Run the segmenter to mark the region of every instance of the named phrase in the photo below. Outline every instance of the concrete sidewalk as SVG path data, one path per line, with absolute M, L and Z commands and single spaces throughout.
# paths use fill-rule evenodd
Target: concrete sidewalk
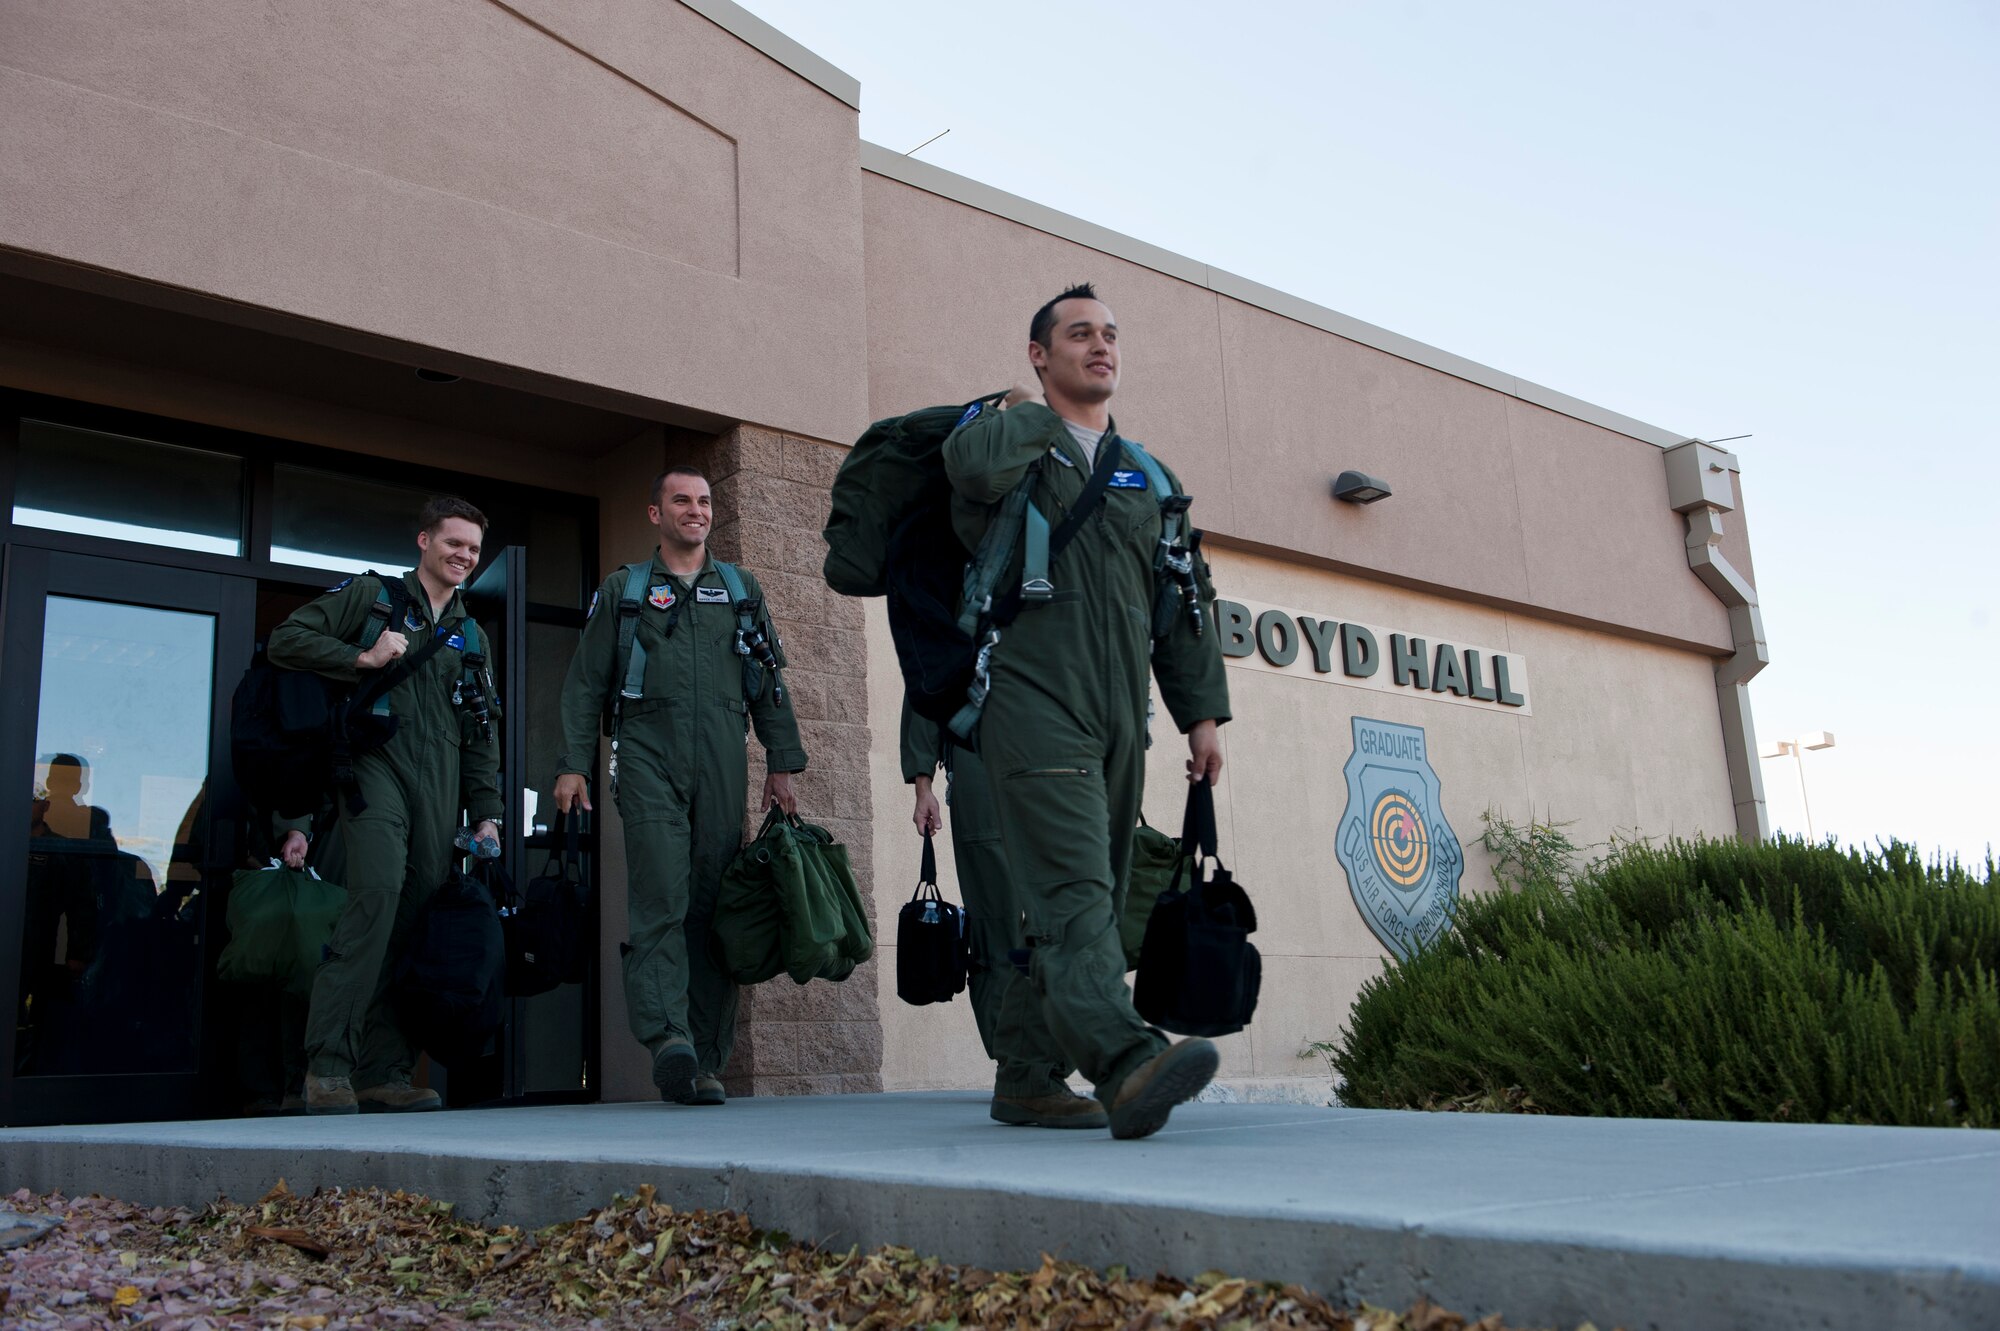
M 1274 1105 L 1188 1104 L 1156 1138 L 1119 1144 L 1103 1133 L 1003 1128 L 986 1120 L 984 1096 L 961 1093 L 910 1094 L 739 1100 L 719 1110 L 639 1104 L 384 1116 L 8 1130 L 0 1133 L 0 1187 L 106 1193 L 139 1202 L 187 1204 L 260 1195 L 281 1175 L 298 1191 L 331 1184 L 400 1186 L 455 1201 L 467 1217 L 538 1225 L 572 1217 L 649 1181 L 675 1206 L 745 1209 L 759 1224 L 838 1245 L 900 1243 L 952 1260 L 1002 1267 L 1034 1266 L 1043 1250 L 1083 1263 L 1192 1274 L 1206 1269 L 1306 1283 L 1341 1301 L 1405 1306 L 1422 1293 L 1462 1314 L 1504 1313 L 1511 1323 L 1680 1328 L 2000 1328 L 2000 1132 L 1397 1113 Z

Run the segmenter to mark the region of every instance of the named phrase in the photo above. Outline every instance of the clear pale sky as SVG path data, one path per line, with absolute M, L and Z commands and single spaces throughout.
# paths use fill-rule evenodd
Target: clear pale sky
M 1919 0 L 1904 5 L 1515 3 L 1109 4 L 749 0 L 750 10 L 862 81 L 862 137 L 902 151 L 950 128 L 918 156 L 940 166 L 1667 429 L 1709 439 L 1736 435 L 1758 584 L 1773 660 L 1752 687 L 1760 742 L 1829 729 L 1838 747 L 1804 755 L 1814 828 L 1849 843 L 1893 836 L 1980 862 L 2000 837 L 2000 620 L 1994 565 L 2000 480 L 1993 420 L 2000 369 L 2000 5 Z M 1790 758 L 1763 763 L 1768 800 L 1780 830 L 1804 832 L 1799 773 Z

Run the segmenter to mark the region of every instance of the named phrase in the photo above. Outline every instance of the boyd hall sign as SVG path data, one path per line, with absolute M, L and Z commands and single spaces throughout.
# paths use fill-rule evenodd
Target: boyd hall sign
M 1216 603 L 1223 653 L 1228 664 L 1265 667 L 1290 675 L 1390 693 L 1406 693 L 1463 705 L 1533 714 L 1526 661 L 1520 654 L 1484 646 L 1466 645 L 1349 621 L 1298 613 L 1282 608 L 1224 599 Z

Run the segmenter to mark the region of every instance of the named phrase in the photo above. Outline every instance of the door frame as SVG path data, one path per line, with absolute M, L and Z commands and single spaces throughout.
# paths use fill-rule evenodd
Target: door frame
M 0 1025 L 0 1124 L 103 1121 L 105 1103 L 143 1104 L 152 1119 L 215 1114 L 228 1050 L 217 1029 L 216 1006 L 207 1001 L 221 939 L 220 906 L 237 853 L 233 818 L 219 816 L 233 800 L 227 720 L 236 683 L 249 663 L 255 608 L 255 579 L 15 544 L 8 547 L 0 579 L 0 674 L 0 783 L 33 769 L 38 726 L 47 597 L 56 596 L 213 615 L 215 632 L 207 796 L 203 802 L 205 856 L 198 916 L 203 955 L 196 1023 L 199 1057 L 195 1070 L 176 1073 L 119 1073 L 19 1077 L 14 1070 L 17 1029 L 13 1018 Z M 0 970 L 0 990 L 10 1007 L 18 1002 L 21 979 L 20 941 L 25 925 L 25 871 L 30 841 L 25 821 L 0 817 Z
M 210 767 L 234 790 L 227 754 L 228 697 L 251 656 L 259 585 L 316 592 L 348 574 L 271 559 L 274 468 L 282 461 L 439 493 L 460 492 L 480 504 L 499 533 L 525 544 L 537 513 L 565 510 L 576 520 L 582 576 L 569 605 L 530 601 L 525 579 L 510 580 L 511 621 L 580 630 L 587 616 L 585 604 L 597 581 L 599 507 L 596 498 L 369 454 L 0 386 L 0 680 L 0 718 L 9 706 L 38 703 L 42 616 L 37 606 L 32 631 L 17 631 L 11 620 L 17 560 L 25 573 L 63 556 L 112 561 L 146 572 L 132 575 L 132 588 L 157 586 L 150 576 L 204 578 L 243 586 L 246 603 L 228 630 L 218 623 L 217 712 Z M 240 555 L 225 555 L 12 524 L 20 420 L 25 418 L 238 456 L 244 460 Z M 505 1103 L 588 1102 L 601 1097 L 602 1015 L 596 961 L 584 993 L 584 1085 L 576 1091 L 521 1094 Z M 0 902 L 0 991 L 18 997 L 22 910 Z M 526 874 L 526 856 L 551 844 L 520 824 L 519 797 L 509 792 L 509 865 Z M 12 1022 L 0 1040 L 0 1124 L 15 1122 L 12 1086 Z M 26 823 L 0 819 L 1 866 L 26 863 Z M 186 1116 L 177 1099 L 154 1099 L 149 1091 L 119 1117 L 131 1120 Z M 217 1087 L 225 1086 L 227 1049 L 205 1030 L 203 1065 L 217 1069 Z M 585 824 L 585 871 L 597 902 L 596 827 Z M 0 782 L 22 748 L 11 744 L 10 720 L 0 724 Z M 525 713 L 503 699 L 503 726 L 525 725 Z M 529 783 L 517 760 L 508 777 L 515 788 Z M 31 762 L 35 717 L 29 716 L 25 752 Z M 511 645 L 526 661 L 525 626 Z M 234 825 L 214 829 L 230 839 L 229 855 L 236 851 Z M 220 942 L 220 928 L 208 930 L 211 959 Z M 16 684 L 31 677 L 37 684 L 32 694 Z M 468 587 L 488 570 L 484 563 L 467 582 Z

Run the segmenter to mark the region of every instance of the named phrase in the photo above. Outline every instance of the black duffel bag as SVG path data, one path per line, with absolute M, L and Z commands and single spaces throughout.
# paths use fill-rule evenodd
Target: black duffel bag
M 897 938 L 897 992 L 903 1002 L 919 1006 L 948 1001 L 966 989 L 969 957 L 964 909 L 943 899 L 937 883 L 936 861 L 931 833 L 924 833 L 919 885 L 912 897 L 899 911 Z
M 447 1067 L 490 1053 L 504 1016 L 503 983 L 507 953 L 493 885 L 504 879 L 495 861 L 475 861 L 477 877 L 454 870 L 419 910 L 407 945 L 395 965 L 390 993 L 400 1022 L 411 1044 Z
M 553 836 L 559 847 L 552 852 L 541 874 L 530 880 L 523 891 L 511 894 L 500 912 L 505 941 L 505 992 L 508 997 L 532 997 L 587 978 L 592 948 L 589 889 L 582 872 L 580 845 L 581 813 L 559 814 Z
M 1261 956 L 1247 936 L 1256 930 L 1255 912 L 1248 897 L 1219 860 L 1212 788 L 1206 780 L 1190 784 L 1179 861 L 1167 889 L 1159 895 L 1147 920 L 1134 987 L 1134 1005 L 1143 1020 L 1176 1034 L 1213 1037 L 1242 1031 L 1253 1015 L 1261 986 Z M 1216 859 L 1213 879 L 1205 875 L 1205 861 Z

